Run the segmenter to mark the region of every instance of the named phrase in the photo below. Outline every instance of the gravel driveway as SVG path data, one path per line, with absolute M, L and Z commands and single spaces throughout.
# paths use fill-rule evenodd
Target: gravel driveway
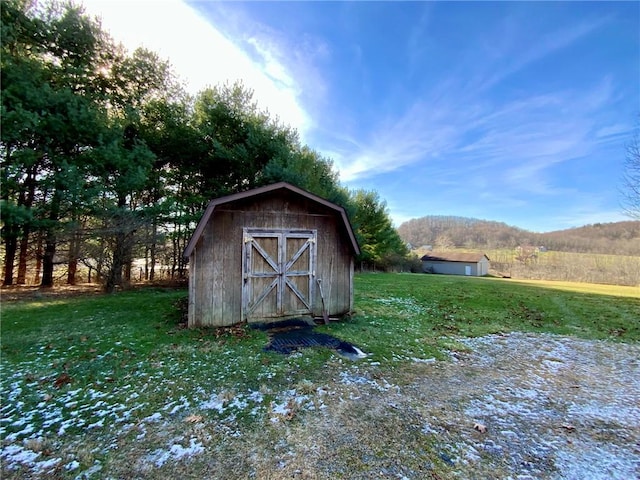
M 343 373 L 340 387 L 331 392 L 322 413 L 290 432 L 282 450 L 292 459 L 291 466 L 272 478 L 314 478 L 487 479 L 640 479 L 640 345 L 584 340 L 552 335 L 514 333 L 461 340 L 471 352 L 453 354 L 453 361 L 432 361 L 416 359 L 412 366 L 399 368 L 393 376 L 377 377 L 375 370 L 364 364 L 352 366 L 348 374 Z
M 327 363 L 324 381 L 297 384 L 263 407 L 260 392 L 236 392 L 227 405 L 230 414 L 214 391 L 209 401 L 190 404 L 178 412 L 174 401 L 129 429 L 112 429 L 105 435 L 89 434 L 78 443 L 63 444 L 51 459 L 27 450 L 31 445 L 8 445 L 1 457 L 6 478 L 24 478 L 27 471 L 34 478 L 49 478 L 54 460 L 65 468 L 57 471 L 69 478 L 136 478 L 153 480 L 166 478 L 283 479 L 323 480 L 328 479 L 549 479 L 640 479 L 640 345 L 586 340 L 552 335 L 516 333 L 458 340 L 469 349 L 445 361 L 402 357 L 401 349 L 382 366 L 369 357 L 354 362 L 334 355 Z M 77 475 L 78 462 L 65 463 L 81 450 L 110 451 L 109 464 L 97 463 Z M 258 428 L 244 428 L 236 420 L 236 414 L 251 415 L 262 407 L 267 409 L 265 417 L 257 416 Z M 213 409 L 220 410 L 220 418 L 206 413 Z M 108 407 L 100 397 L 101 410 Z
M 434 364 L 434 375 L 428 375 L 409 387 L 408 395 L 424 399 L 423 417 L 430 419 L 423 430 L 445 438 L 452 447 L 451 462 L 458 466 L 461 478 L 492 478 L 625 479 L 640 478 L 640 346 L 607 342 L 587 341 L 557 336 L 514 333 L 510 335 L 461 340 L 474 352 L 456 356 L 455 364 Z M 471 422 L 486 426 L 485 434 L 468 428 Z M 465 428 L 454 428 L 462 422 Z

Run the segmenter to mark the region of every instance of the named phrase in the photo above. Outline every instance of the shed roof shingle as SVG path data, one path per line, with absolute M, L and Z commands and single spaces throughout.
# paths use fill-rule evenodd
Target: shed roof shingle
M 210 201 L 191 238 L 183 254 L 184 258 L 189 258 L 199 239 L 215 208 L 220 205 L 282 189 L 288 190 L 325 206 L 333 210 L 340 216 L 353 250 L 356 255 L 361 252 L 354 233 L 345 211 L 342 207 L 327 200 L 286 182 L 279 182 L 277 183 L 214 199 Z
M 483 253 L 471 253 L 449 252 L 444 252 L 442 253 L 434 253 L 425 255 L 420 259 L 423 261 L 443 261 L 454 262 L 477 263 L 484 258 L 490 259 Z

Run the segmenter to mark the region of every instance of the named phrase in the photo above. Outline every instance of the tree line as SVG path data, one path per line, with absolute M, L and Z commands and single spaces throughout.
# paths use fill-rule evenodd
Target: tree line
M 386 206 L 375 191 L 350 191 L 341 185 L 331 161 L 300 142 L 297 132 L 260 108 L 242 82 L 209 87 L 192 96 L 185 91 L 169 63 L 143 47 L 130 53 L 102 30 L 100 23 L 72 3 L 43 5 L 25 0 L 2 1 L 1 18 L 1 43 L 2 129 L 0 135 L 0 172 L 4 285 L 33 283 L 47 288 L 54 284 L 56 272 L 64 271 L 68 285 L 77 283 L 80 269 L 101 282 L 109 292 L 131 280 L 133 259 L 144 259 L 144 279 L 155 280 L 160 264 L 174 277 L 185 277 L 187 268 L 182 252 L 210 199 L 280 181 L 286 181 L 345 207 L 363 251 L 357 263 L 365 268 L 391 268 L 406 262 L 407 249 L 390 222 Z
M 435 249 L 458 248 L 483 249 L 513 249 L 517 247 L 542 246 L 549 250 L 567 252 L 624 255 L 640 255 L 640 221 L 627 221 L 611 223 L 601 223 L 563 230 L 543 233 L 535 233 L 499 222 L 452 216 L 427 216 L 405 222 L 397 228 L 402 239 L 416 248 L 430 246 Z

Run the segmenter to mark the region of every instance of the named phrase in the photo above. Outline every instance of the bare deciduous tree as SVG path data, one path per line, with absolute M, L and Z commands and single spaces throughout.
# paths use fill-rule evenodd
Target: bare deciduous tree
M 449 235 L 445 234 L 441 234 L 436 237 L 434 244 L 437 250 L 441 250 L 439 251 L 454 249 L 455 245 L 453 241 Z
M 629 217 L 640 220 L 640 132 L 636 132 L 634 138 L 628 147 L 624 168 L 622 192 L 622 200 L 624 211 Z

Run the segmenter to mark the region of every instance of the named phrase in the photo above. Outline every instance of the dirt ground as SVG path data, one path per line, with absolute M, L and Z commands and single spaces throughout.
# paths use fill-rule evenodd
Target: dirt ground
M 555 335 L 514 333 L 459 340 L 468 350 L 451 353 L 451 360 L 411 359 L 411 363 L 390 361 L 391 370 L 367 358 L 355 362 L 336 357 L 327 364 L 327 377 L 321 382 L 294 385 L 272 402 L 257 428 L 242 427 L 235 419 L 261 407 L 261 392 L 237 393 L 225 403 L 217 396 L 179 408 L 172 402 L 134 426 L 91 435 L 61 446 L 55 453 L 56 459 L 44 461 L 27 446 L 8 445 L 2 452 L 3 478 L 130 478 L 149 479 L 182 478 L 267 479 L 549 479 L 640 479 L 640 345 L 584 340 Z M 109 450 L 108 461 L 93 460 L 98 453 Z M 207 414 L 213 410 L 222 413 L 219 417 Z
M 96 294 L 102 293 L 101 285 L 95 284 L 81 284 L 72 286 L 67 285 L 63 286 L 57 286 L 54 288 L 42 288 L 38 286 L 28 285 L 2 286 L 0 289 L 0 301 L 5 302 L 24 300 L 35 300 L 45 298 L 64 298 L 72 296 Z
M 341 388 L 326 393 L 329 397 L 319 415 L 310 416 L 304 423 L 288 430 L 280 445 L 279 463 L 262 466 L 262 471 L 275 472 L 269 478 L 394 478 L 409 479 L 432 478 L 491 479 L 640 479 L 640 346 L 545 335 L 514 333 L 462 340 L 472 352 L 455 354 L 452 362 L 419 361 L 393 378 L 376 378 L 375 371 L 360 372 L 356 366 L 337 381 Z
M 98 283 L 80 283 L 76 285 L 57 284 L 52 288 L 44 288 L 37 285 L 20 285 L 4 286 L 0 287 L 0 301 L 5 302 L 32 300 L 65 298 L 72 297 L 90 295 L 104 295 L 104 286 Z M 184 280 L 160 280 L 152 282 L 133 282 L 126 287 L 127 290 L 135 290 L 145 288 L 163 288 L 172 289 L 185 288 L 186 284 Z
M 491 336 L 463 341 L 472 349 L 472 353 L 458 356 L 455 364 L 438 364 L 436 376 L 426 375 L 408 388 L 411 403 L 424 398 L 421 409 L 423 418 L 432 419 L 422 427 L 437 438 L 444 438 L 452 450 L 453 471 L 460 473 L 461 478 L 502 478 L 625 479 L 640 478 L 640 346 L 580 340 L 549 335 L 512 334 L 505 336 Z M 487 427 L 484 433 L 469 429 L 471 425 Z

